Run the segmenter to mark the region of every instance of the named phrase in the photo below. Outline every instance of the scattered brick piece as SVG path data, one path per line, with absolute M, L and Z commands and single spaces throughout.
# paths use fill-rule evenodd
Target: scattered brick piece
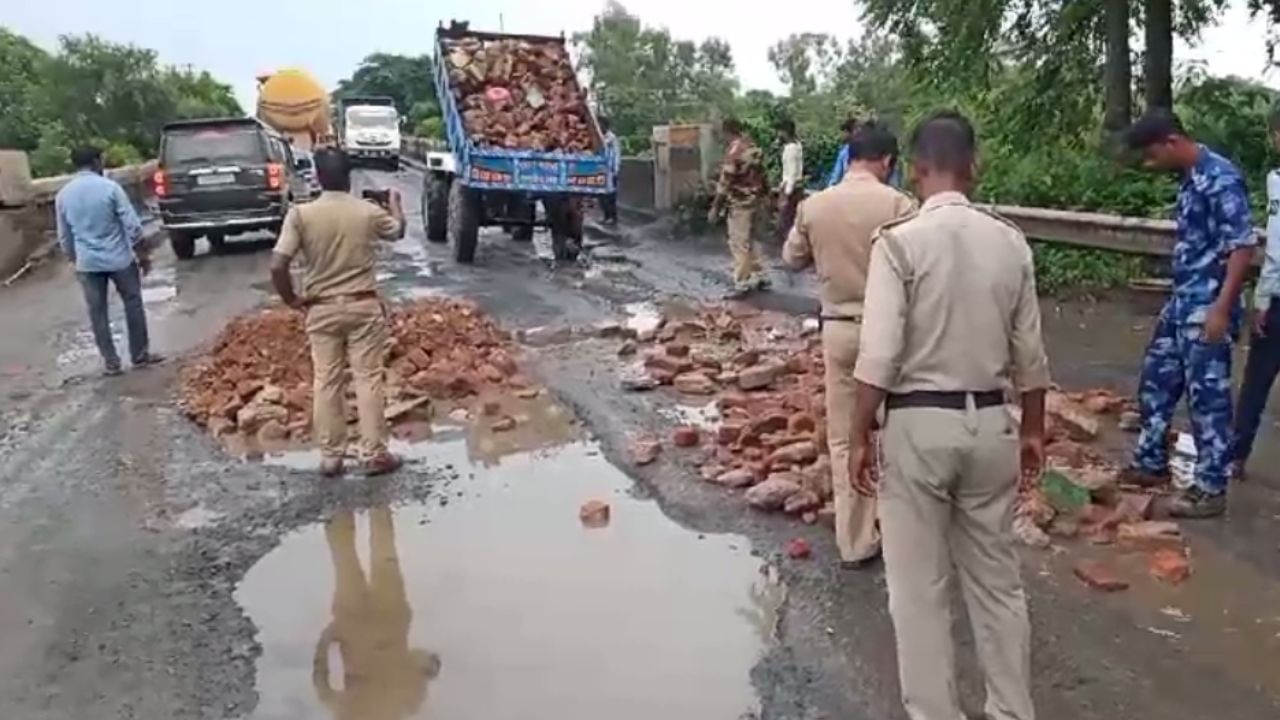
M 608 525 L 611 517 L 611 509 L 609 504 L 603 501 L 597 500 L 589 500 L 580 507 L 579 516 L 581 523 L 585 526 L 591 528 L 600 528 Z
M 1120 579 L 1110 567 L 1100 561 L 1094 560 L 1083 560 L 1075 566 L 1074 573 L 1078 579 L 1094 589 L 1105 592 L 1114 592 L 1126 590 L 1129 586 L 1128 582 Z
M 1162 581 L 1176 585 L 1180 584 L 1189 578 L 1191 574 L 1191 565 L 1186 553 L 1170 549 L 1157 550 L 1150 558 L 1149 569 L 1152 576 Z
M 700 437 L 700 433 L 697 428 L 690 426 L 680 426 L 674 431 L 672 437 L 672 441 L 675 446 L 685 448 L 694 447 L 699 443 Z
M 812 553 L 811 545 L 803 538 L 794 538 L 787 543 L 786 548 L 787 555 L 792 559 L 806 559 L 810 557 Z

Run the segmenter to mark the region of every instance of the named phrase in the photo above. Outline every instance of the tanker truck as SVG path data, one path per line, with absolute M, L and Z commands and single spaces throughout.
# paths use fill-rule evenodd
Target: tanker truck
M 334 144 L 335 139 L 330 119 L 329 97 L 325 90 L 311 75 L 300 69 L 290 68 L 271 73 L 263 73 L 258 76 L 259 88 L 257 115 L 262 122 L 291 140 L 294 147 L 301 150 L 312 151 L 319 146 Z

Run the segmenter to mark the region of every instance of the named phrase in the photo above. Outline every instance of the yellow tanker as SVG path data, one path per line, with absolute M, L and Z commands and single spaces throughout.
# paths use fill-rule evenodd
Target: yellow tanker
M 263 73 L 258 76 L 258 98 L 257 115 L 260 120 L 293 140 L 294 146 L 310 150 L 318 146 L 335 143 L 331 122 L 328 92 L 311 75 L 301 69 L 291 68 L 271 73 Z

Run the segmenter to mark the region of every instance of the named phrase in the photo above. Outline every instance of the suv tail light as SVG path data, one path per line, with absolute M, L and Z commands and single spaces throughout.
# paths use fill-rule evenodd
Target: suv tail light
M 267 186 L 269 189 L 276 190 L 280 189 L 282 185 L 282 178 L 283 168 L 281 164 L 272 163 L 267 166 Z
M 165 197 L 168 193 L 168 178 L 166 173 L 162 169 L 157 169 L 152 177 L 154 194 L 158 197 Z

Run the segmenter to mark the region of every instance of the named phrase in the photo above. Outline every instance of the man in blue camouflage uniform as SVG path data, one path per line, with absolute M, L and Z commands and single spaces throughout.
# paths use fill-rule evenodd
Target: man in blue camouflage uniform
M 1231 162 L 1187 137 L 1176 115 L 1166 110 L 1151 110 L 1125 133 L 1129 148 L 1143 151 L 1148 169 L 1180 172 L 1182 180 L 1177 199 L 1177 234 L 1173 260 L 1173 291 L 1161 313 L 1145 357 L 1139 389 L 1142 427 L 1132 466 L 1122 474 L 1122 481 L 1151 487 L 1169 482 L 1169 429 L 1177 403 L 1186 391 L 1198 459 L 1193 485 L 1174 498 L 1168 510 L 1175 517 L 1197 518 L 1214 517 L 1225 512 L 1232 457 L 1231 359 L 1233 342 L 1239 331 L 1243 309 L 1241 291 L 1250 266 L 1255 240 L 1243 178 Z

